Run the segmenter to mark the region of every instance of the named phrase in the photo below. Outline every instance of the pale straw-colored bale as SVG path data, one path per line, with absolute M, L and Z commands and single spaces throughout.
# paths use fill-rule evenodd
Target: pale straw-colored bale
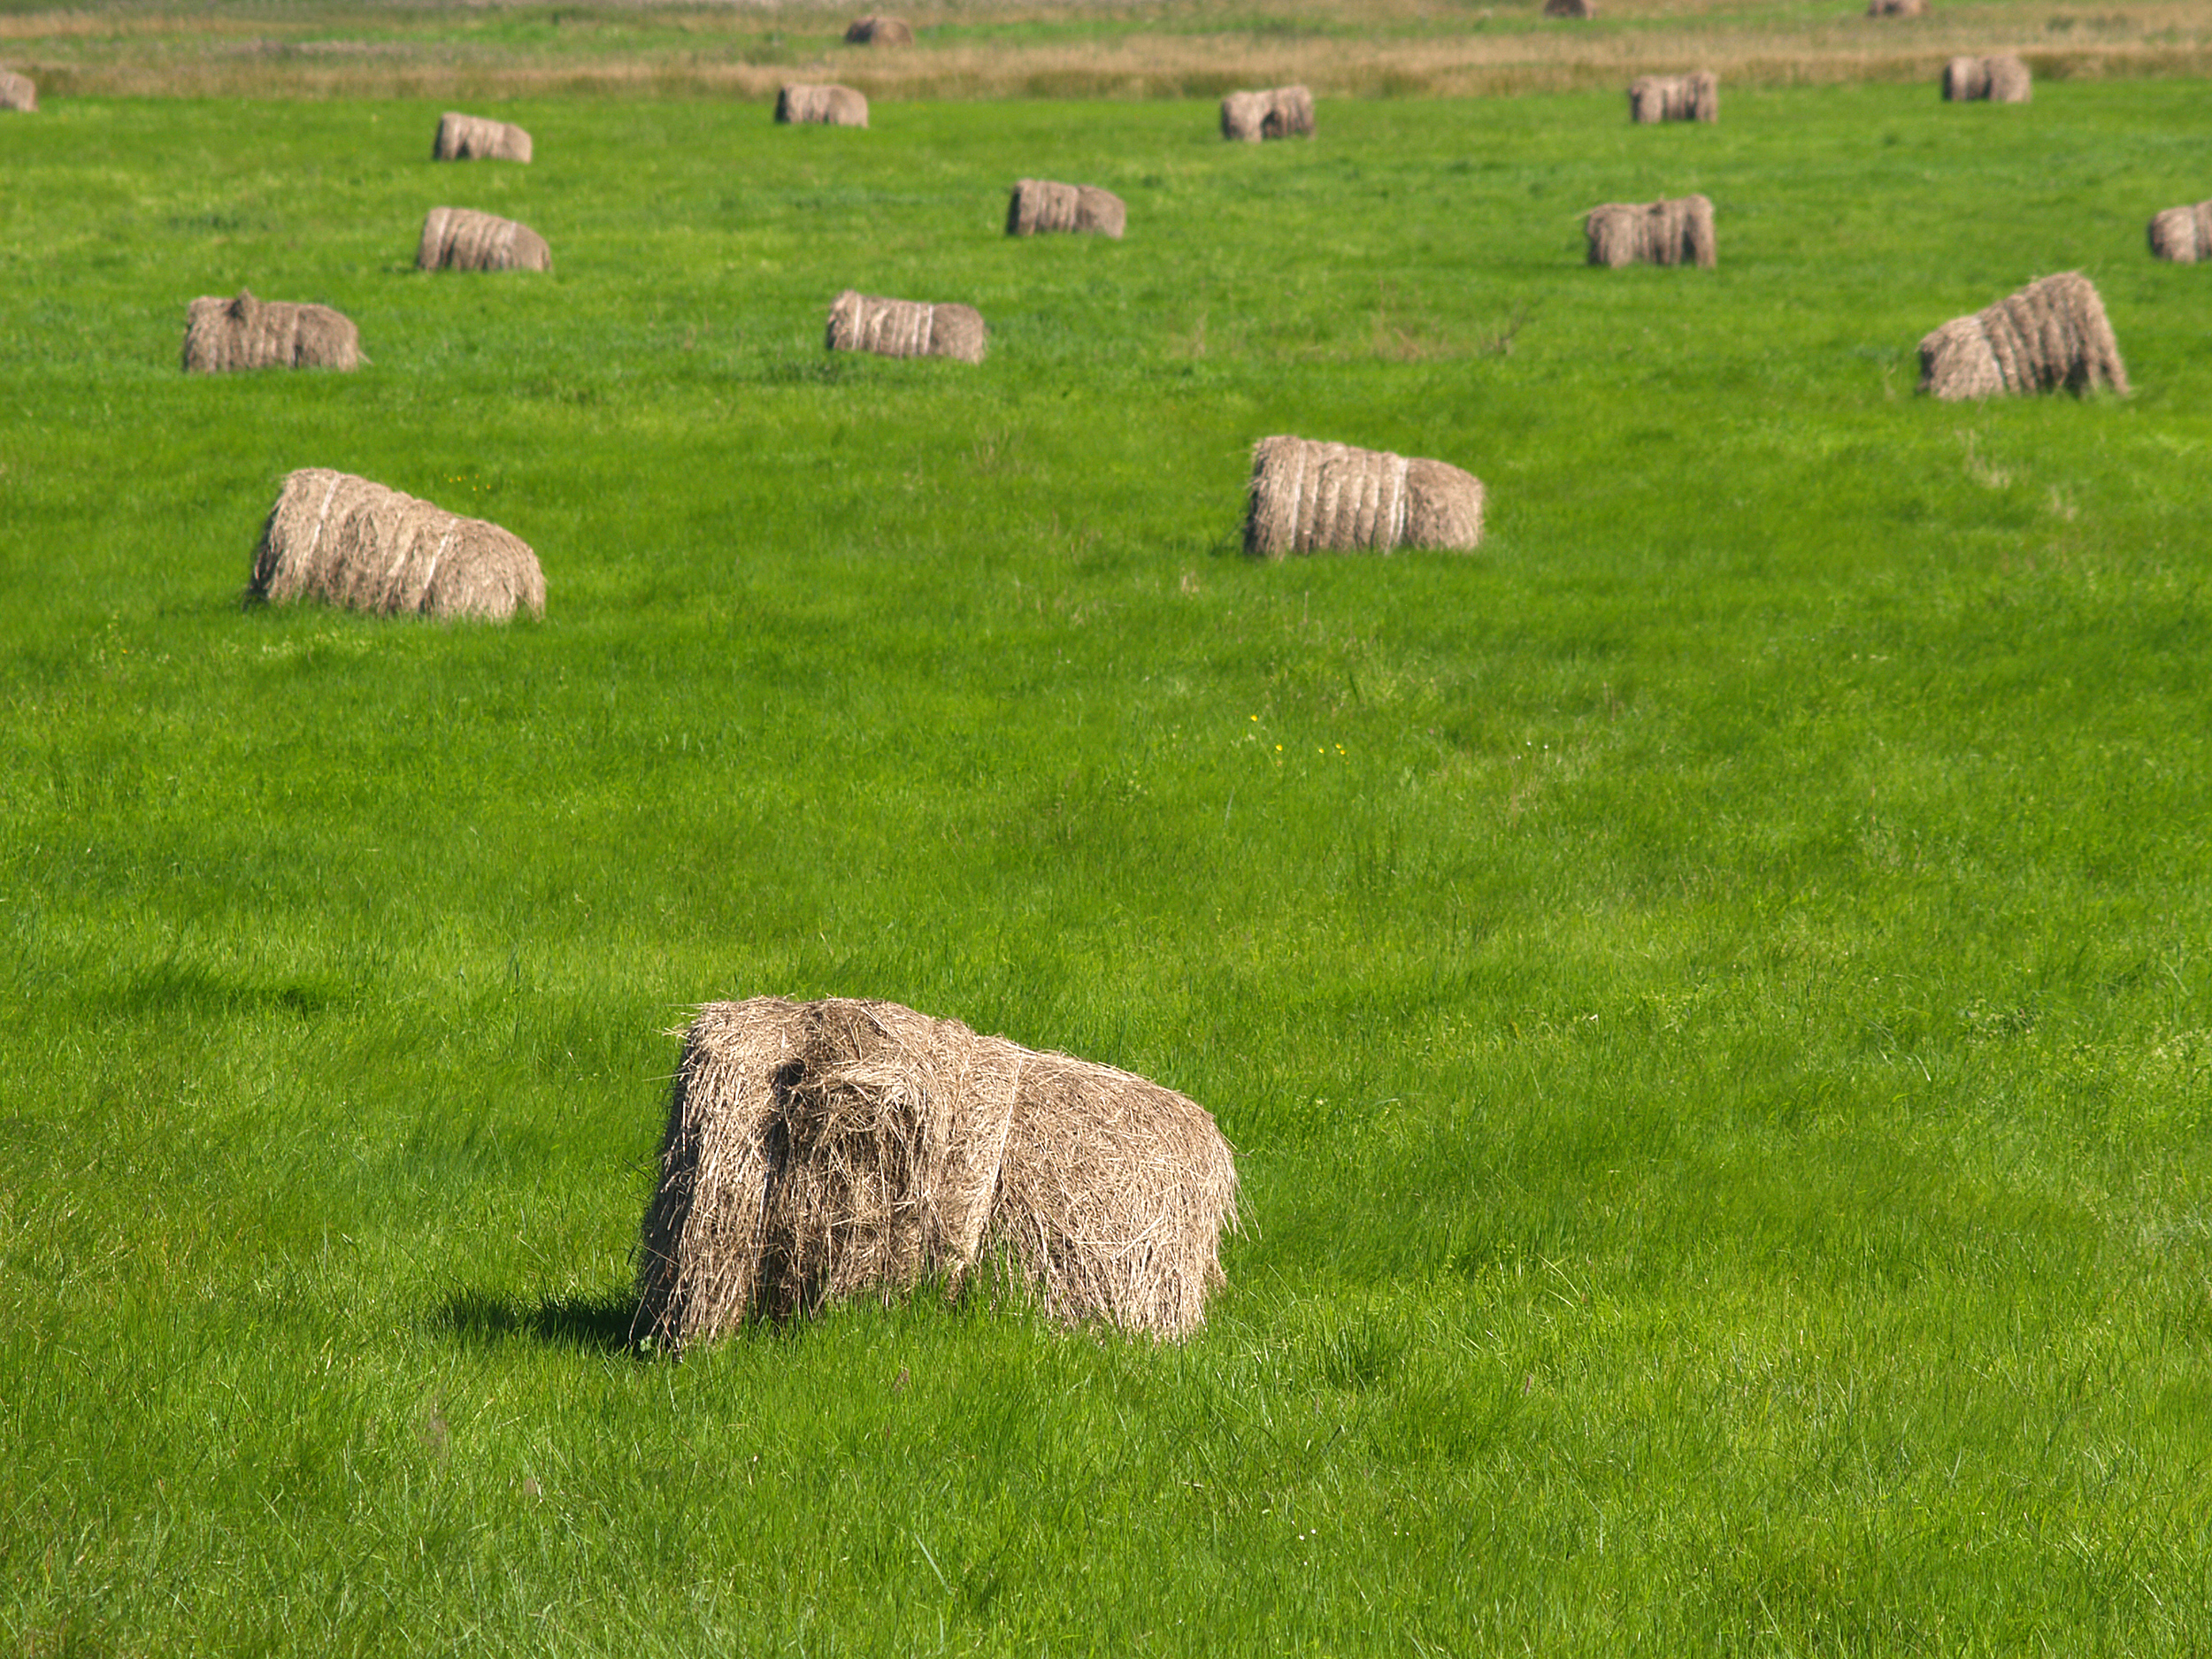
M 532 136 L 520 126 L 449 111 L 442 116 L 434 142 L 433 160 L 505 159 L 525 164 L 533 160 Z
M 1447 463 L 1278 434 L 1261 440 L 1254 449 L 1245 534 L 1246 552 L 1269 559 L 1313 552 L 1393 549 L 1401 546 L 1466 550 L 1479 545 L 1483 530 L 1484 487 L 1475 476 Z
M 866 128 L 869 125 L 868 100 L 856 89 L 839 85 L 792 83 L 780 88 L 773 120 L 781 124 L 816 124 Z
M 2185 265 L 2212 261 L 2212 199 L 2190 206 L 2181 206 L 2162 211 L 2154 217 L 2147 228 L 2149 250 L 2160 259 Z
M 867 296 L 849 288 L 839 295 L 829 311 L 825 343 L 830 350 L 854 350 L 895 357 L 934 356 L 975 364 L 983 361 L 987 345 L 987 330 L 979 311 L 965 304 L 926 303 Z
M 272 367 L 326 367 L 350 372 L 360 364 L 357 326 L 342 313 L 323 304 L 257 301 L 247 289 L 232 297 L 204 296 L 189 302 L 181 365 L 187 373 L 218 373 Z
M 1587 264 L 1615 268 L 1641 263 L 1666 265 L 1691 265 L 1711 269 L 1717 262 L 1713 204 L 1701 194 L 1641 204 L 1606 204 L 1589 211 L 1585 220 Z
M 1302 84 L 1262 90 L 1233 92 L 1224 98 L 1220 107 L 1221 128 L 1224 138 L 1239 142 L 1258 142 L 1293 136 L 1311 136 L 1315 130 L 1314 104 L 1310 91 Z
M 1672 120 L 1717 121 L 1718 78 L 1708 71 L 1686 74 L 1641 76 L 1632 83 L 1628 95 L 1632 121 L 1640 125 Z
M 1999 103 L 2027 103 L 2032 99 L 2032 77 L 2024 61 L 2009 53 L 1978 57 L 1969 56 L 1954 57 L 1947 62 L 1941 79 L 1942 98 L 1948 102 L 1986 101 Z
M 426 215 L 419 244 L 416 265 L 421 270 L 495 271 L 549 271 L 549 250 L 543 238 L 532 229 L 515 221 L 476 211 L 437 206 Z
M 1095 233 L 1118 240 L 1125 234 L 1126 206 L 1118 196 L 1098 187 L 1025 179 L 1018 180 L 1010 196 L 1005 231 L 1010 235 L 1028 235 L 1042 232 Z
M 11 71 L 0 70 L 0 111 L 35 112 L 38 108 L 35 83 L 28 77 Z
M 915 38 L 910 24 L 898 18 L 871 15 L 857 19 L 849 25 L 844 36 L 845 43 L 880 46 L 911 46 Z
M 1932 332 L 1920 342 L 1921 375 L 1918 390 L 1951 401 L 2066 388 L 2080 396 L 2102 386 L 2126 396 L 2130 384 L 2111 327 L 2093 285 L 2079 273 L 2066 273 L 2040 280 L 1973 315 L 1953 319 Z

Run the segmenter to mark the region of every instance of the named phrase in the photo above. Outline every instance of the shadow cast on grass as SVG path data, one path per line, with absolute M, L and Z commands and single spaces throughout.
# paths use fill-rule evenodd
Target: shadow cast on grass
M 440 1305 L 432 1321 L 434 1328 L 469 1344 L 489 1346 L 520 1337 L 549 1346 L 605 1352 L 636 1352 L 631 1333 L 638 1304 L 634 1293 L 623 1288 L 596 1294 L 540 1297 L 533 1305 L 518 1299 L 465 1290 L 453 1293 Z

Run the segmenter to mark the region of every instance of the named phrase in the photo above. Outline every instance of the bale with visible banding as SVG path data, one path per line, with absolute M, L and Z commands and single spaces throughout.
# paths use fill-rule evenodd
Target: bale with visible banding
M 37 109 L 36 88 L 33 81 L 27 76 L 5 70 L 0 70 L 0 110 L 35 113 Z
M 1010 197 L 1005 233 L 1015 236 L 1056 231 L 1100 234 L 1114 239 L 1121 239 L 1125 227 L 1126 207 L 1120 197 L 1101 188 L 1025 179 L 1018 181 Z
M 1717 77 L 1708 71 L 1686 74 L 1641 76 L 1632 82 L 1628 93 L 1632 122 L 1648 124 L 1671 120 L 1717 121 Z
M 1641 263 L 1665 265 L 1692 265 L 1710 269 L 1717 264 L 1713 204 L 1702 194 L 1642 204 L 1607 204 L 1589 211 L 1585 221 L 1587 264 L 1614 268 Z
M 827 319 L 826 346 L 830 350 L 858 350 L 893 357 L 942 357 L 972 364 L 984 360 L 988 333 L 979 311 L 964 304 L 924 303 L 868 296 L 848 288 L 833 303 Z
M 952 1295 L 981 1271 L 1064 1324 L 1104 1325 L 1174 1340 L 1202 1326 L 1206 1297 L 1222 1284 L 1220 1235 L 1237 1225 L 1234 1156 L 1208 1112 L 1183 1095 L 1131 1073 L 1063 1055 L 1041 1052 L 887 1002 L 766 998 L 703 1005 L 684 1033 L 652 1194 L 643 1220 L 634 1334 L 672 1351 L 761 1317 L 791 1319 L 862 1293 L 902 1301 L 933 1280 Z
M 810 85 L 795 83 L 784 86 L 780 93 L 773 119 L 779 124 L 816 124 L 866 128 L 870 123 L 867 99 L 858 91 L 839 85 Z
M 1295 135 L 1310 137 L 1315 131 L 1314 105 L 1310 92 L 1301 84 L 1269 89 L 1233 92 L 1224 97 L 1220 107 L 1221 128 L 1225 139 L 1240 142 L 1257 142 Z
M 539 234 L 519 223 L 472 210 L 436 206 L 426 217 L 416 261 L 419 270 L 507 271 L 549 271 L 549 250 Z
M 1479 545 L 1483 529 L 1485 488 L 1475 476 L 1448 464 L 1279 434 L 1262 439 L 1254 449 L 1245 539 L 1246 552 L 1266 559 L 1318 551 L 1390 550 L 1402 546 L 1466 550 Z
M 1955 57 L 1946 63 L 1941 83 L 1944 102 L 1985 101 L 2010 104 L 2032 101 L 2032 76 L 2024 61 L 2010 53 L 1980 57 Z
M 911 27 L 903 19 L 871 15 L 857 19 L 849 26 L 844 36 L 845 43 L 883 46 L 911 46 L 916 39 Z
M 442 116 L 434 142 L 433 160 L 504 159 L 527 164 L 533 157 L 532 136 L 519 126 L 449 111 Z
M 336 310 L 321 304 L 258 301 L 246 289 L 233 297 L 203 296 L 189 303 L 181 365 L 187 373 L 215 373 L 275 367 L 326 367 L 350 372 L 360 365 L 357 327 Z
M 2130 391 L 2127 374 L 2100 297 L 2092 283 L 2078 273 L 2066 273 L 2040 280 L 1975 314 L 1954 319 L 1928 334 L 1920 343 L 1920 391 L 1950 401 L 2067 388 L 2078 396 L 2104 386 L 2124 396 Z
M 2187 264 L 2212 261 L 2212 199 L 2192 206 L 2181 206 L 2162 211 L 2154 217 L 2147 228 L 2149 250 L 2156 257 L 2176 263 Z
M 541 616 L 546 597 L 537 558 L 527 545 L 498 526 L 457 515 L 374 482 L 328 469 L 307 467 L 289 473 L 265 526 L 253 565 L 250 595 L 272 603 L 316 598 L 341 607 L 378 613 L 507 620 L 519 608 Z

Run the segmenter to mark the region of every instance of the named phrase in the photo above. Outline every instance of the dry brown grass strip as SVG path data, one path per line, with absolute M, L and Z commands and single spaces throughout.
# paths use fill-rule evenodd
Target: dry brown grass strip
M 1628 96 L 1632 123 L 1650 124 L 1671 120 L 1692 120 L 1710 123 L 1717 120 L 1718 80 L 1709 71 L 1684 74 L 1640 76 L 1629 86 Z
M 1028 235 L 1043 232 L 1093 233 L 1119 240 L 1125 234 L 1126 206 L 1118 196 L 1098 187 L 1025 179 L 1018 181 L 1010 196 L 1006 225 L 1008 235 Z
M 790 83 L 780 87 L 773 119 L 780 124 L 815 124 L 866 128 L 869 125 L 868 100 L 858 91 L 841 85 Z
M 34 113 L 37 109 L 36 84 L 28 77 L 8 70 L 0 70 L 0 110 Z
M 856 19 L 847 27 L 843 38 L 846 44 L 884 46 L 911 46 L 916 42 L 911 25 L 898 18 L 871 15 Z
M 2147 233 L 2150 251 L 2160 259 L 2184 264 L 2212 261 L 2212 199 L 2190 206 L 2181 206 L 2162 211 L 2149 221 Z
M 189 303 L 181 365 L 187 373 L 218 373 L 276 367 L 325 367 L 350 372 L 361 363 L 357 326 L 342 313 L 323 304 L 257 301 L 247 289 L 232 297 L 202 296 Z
M 530 134 L 517 125 L 449 111 L 442 116 L 434 142 L 433 160 L 503 159 L 527 164 L 533 159 L 533 142 Z
M 942 357 L 972 364 L 983 361 L 987 347 L 987 329 L 979 312 L 965 304 L 926 303 L 867 296 L 849 288 L 840 294 L 828 311 L 825 344 L 830 350 L 854 350 L 895 357 Z
M 426 218 L 418 249 L 417 267 L 423 270 L 500 271 L 548 271 L 550 265 L 549 250 L 541 235 L 520 223 L 480 211 L 442 206 L 432 209 Z
M 1983 101 L 2012 104 L 2032 101 L 2032 77 L 2026 63 L 2012 53 L 1984 56 L 1961 56 L 1951 58 L 1945 65 L 1941 79 L 1942 98 L 1947 102 Z
M 1219 111 L 1223 138 L 1238 142 L 1256 142 L 1294 136 L 1311 136 L 1315 130 L 1313 98 L 1304 85 L 1292 85 L 1262 90 L 1232 92 L 1222 99 Z
M 1312 552 L 1393 549 L 1401 547 L 1469 550 L 1479 544 L 1483 532 L 1484 486 L 1475 476 L 1449 464 L 1286 435 L 1264 437 L 1255 446 L 1245 534 L 1246 552 L 1269 560 Z
M 1954 319 L 1926 335 L 1920 343 L 1921 391 L 1948 401 L 2066 389 L 2080 396 L 2104 386 L 2124 396 L 2130 389 L 2126 370 L 2094 285 L 2078 273 L 2065 273 L 2032 282 L 2018 292 L 1972 315 Z
M 1692 265 L 1710 269 L 1717 264 L 1713 204 L 1701 194 L 1641 204 L 1606 204 L 1589 211 L 1585 220 L 1587 264 L 1614 268 L 1643 263 L 1663 265 Z

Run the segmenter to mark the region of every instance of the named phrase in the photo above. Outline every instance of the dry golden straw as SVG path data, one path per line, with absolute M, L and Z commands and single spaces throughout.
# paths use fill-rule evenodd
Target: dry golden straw
M 1585 221 L 1587 264 L 1614 268 L 1640 263 L 1665 265 L 1691 265 L 1709 268 L 1717 264 L 1713 206 L 1703 195 L 1641 204 L 1606 204 L 1589 211 Z
M 1947 102 L 1985 101 L 1999 103 L 2028 103 L 2032 96 L 2032 78 L 2026 65 L 2017 56 L 2001 54 L 1984 57 L 1954 57 L 1947 61 L 1942 75 L 1942 98 Z
M 29 112 L 35 112 L 37 108 L 36 88 L 32 80 L 27 76 L 5 70 L 0 70 L 0 110 Z
M 2080 396 L 2102 385 L 2124 396 L 2129 391 L 2127 374 L 2094 285 L 2078 273 L 2066 273 L 2040 280 L 1975 314 L 1949 321 L 1924 338 L 1918 346 L 1922 370 L 1918 389 L 1945 400 L 1978 399 L 1997 395 L 2040 392 L 2062 387 Z
M 418 250 L 417 266 L 422 270 L 503 271 L 508 270 L 549 271 L 549 251 L 544 240 L 531 228 L 511 220 L 472 210 L 436 206 L 426 218 Z
M 884 1001 L 760 999 L 703 1005 L 686 1030 L 652 1195 L 643 1220 L 634 1333 L 672 1350 L 763 1316 L 784 1320 L 862 1293 L 902 1300 L 933 1279 L 952 1294 L 979 1268 L 995 1265 L 1051 1317 L 1179 1340 L 1202 1326 L 1206 1297 L 1221 1284 L 1219 1235 L 1237 1224 L 1233 1152 L 1207 1112 L 1180 1094 L 1109 1066 L 1035 1050 Z
M 506 530 L 481 520 L 461 517 L 380 484 L 328 469 L 307 467 L 289 473 L 265 524 L 256 555 L 249 594 L 273 603 L 316 598 L 341 607 L 378 613 L 509 619 L 518 607 L 541 616 L 545 596 L 542 575 L 532 549 Z
M 245 289 L 234 297 L 203 296 L 189 303 L 181 365 L 188 373 L 214 373 L 274 367 L 326 367 L 350 371 L 360 365 L 357 326 L 341 312 L 322 304 L 259 301 Z
M 528 163 L 532 160 L 533 145 L 530 134 L 518 126 L 449 111 L 442 116 L 434 143 L 433 160 L 449 161 L 488 158 Z
M 858 91 L 839 85 L 811 85 L 793 83 L 780 88 L 773 119 L 780 124 L 818 124 L 865 128 L 870 124 L 867 99 Z
M 1100 234 L 1118 240 L 1125 234 L 1126 206 L 1119 196 L 1101 188 L 1025 179 L 1017 181 L 1010 200 L 1005 232 L 1011 236 L 1057 231 Z
M 846 43 L 886 46 L 911 46 L 915 38 L 911 27 L 905 20 L 896 18 L 871 15 L 857 19 L 848 27 L 844 37 Z
M 1705 71 L 1687 74 L 1641 76 L 1632 83 L 1628 95 L 1632 122 L 1647 124 L 1671 120 L 1693 120 L 1710 123 L 1717 120 L 1718 83 L 1717 76 Z
M 1477 547 L 1482 535 L 1485 489 L 1479 478 L 1449 464 L 1284 435 L 1264 437 L 1255 446 L 1245 535 L 1246 552 L 1273 560 L 1293 554 L 1415 547 L 1463 550 Z
M 849 288 L 839 295 L 829 311 L 825 345 L 830 350 L 855 350 L 896 357 L 930 356 L 949 357 L 972 364 L 984 360 L 988 334 L 979 311 L 958 303 L 940 304 L 867 296 Z
M 2162 211 L 2152 219 L 2147 229 L 2150 251 L 2158 258 L 2185 265 L 2212 260 L 2212 199 L 2190 206 L 2181 206 Z
M 1232 92 L 1223 99 L 1219 109 L 1223 138 L 1240 142 L 1257 142 L 1292 136 L 1311 136 L 1315 129 L 1313 98 L 1304 85 L 1294 85 L 1263 90 Z

